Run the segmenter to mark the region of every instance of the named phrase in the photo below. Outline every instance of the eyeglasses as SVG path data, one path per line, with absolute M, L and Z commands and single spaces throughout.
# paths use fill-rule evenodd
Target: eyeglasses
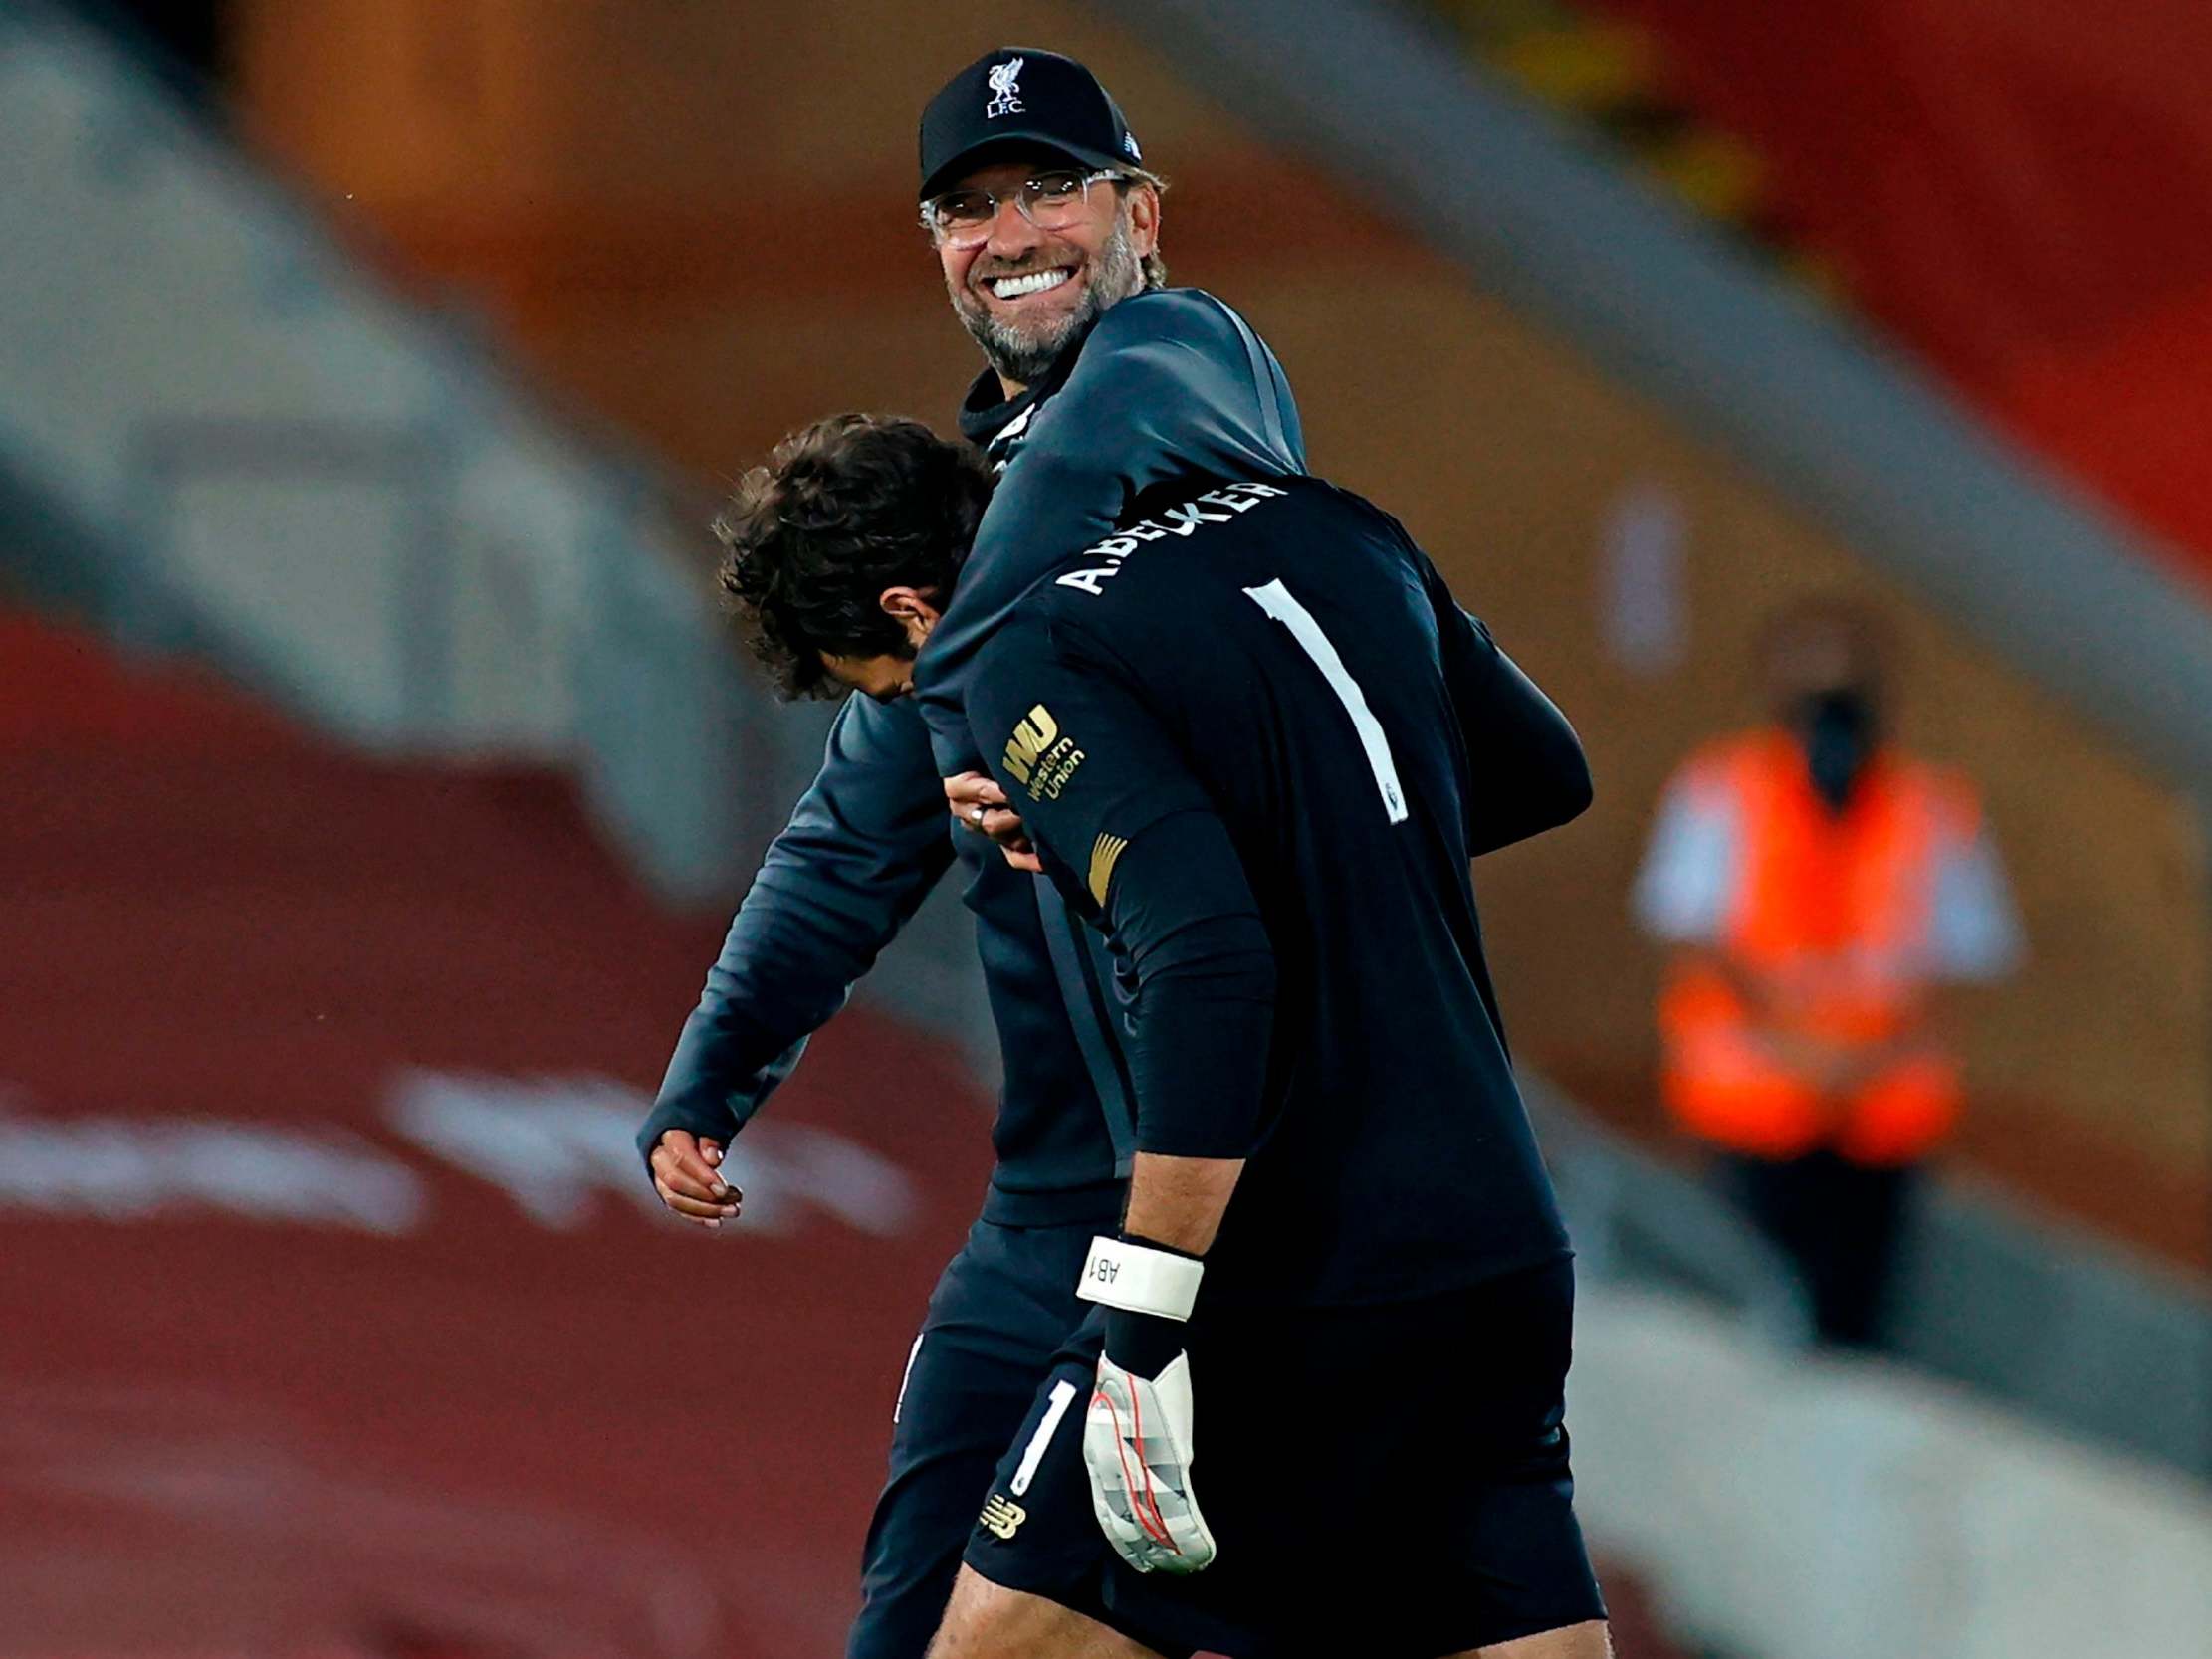
M 1118 177 L 1111 169 L 1086 174 L 1068 169 L 1040 173 L 1025 180 L 1011 196 L 1019 215 L 1040 231 L 1057 231 L 1071 226 L 1083 215 L 1091 185 Z M 1004 198 L 998 193 L 979 188 L 952 191 L 925 202 L 921 218 L 938 243 L 957 248 L 977 247 L 989 239 Z

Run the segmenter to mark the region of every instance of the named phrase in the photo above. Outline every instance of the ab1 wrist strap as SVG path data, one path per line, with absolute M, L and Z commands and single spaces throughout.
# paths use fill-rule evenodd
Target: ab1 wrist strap
M 1205 1267 L 1199 1259 L 1121 1239 L 1095 1236 L 1076 1291 L 1079 1299 L 1130 1312 L 1148 1314 L 1180 1322 L 1189 1320 Z

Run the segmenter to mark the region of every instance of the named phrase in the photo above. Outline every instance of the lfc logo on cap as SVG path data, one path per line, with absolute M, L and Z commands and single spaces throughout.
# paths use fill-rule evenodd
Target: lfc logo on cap
M 1018 78 L 1026 60 L 1017 56 L 1002 64 L 992 68 L 988 73 L 988 81 L 994 95 L 987 104 L 986 115 L 989 120 L 1002 115 L 1026 112 L 1019 95 Z

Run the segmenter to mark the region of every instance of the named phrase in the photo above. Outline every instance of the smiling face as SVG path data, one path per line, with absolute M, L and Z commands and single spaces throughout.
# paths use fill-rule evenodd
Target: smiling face
M 952 305 L 1011 396 L 1047 372 L 1069 341 L 1106 309 L 1144 288 L 1143 260 L 1158 247 L 1159 195 L 1148 183 L 1095 183 L 1074 222 L 1054 231 L 1041 231 L 1021 214 L 1013 199 L 1024 181 L 1041 169 L 1069 166 L 1065 158 L 1041 150 L 1028 158 L 982 167 L 957 180 L 954 188 L 988 190 L 1000 199 L 988 239 L 970 248 L 941 243 L 938 250 Z

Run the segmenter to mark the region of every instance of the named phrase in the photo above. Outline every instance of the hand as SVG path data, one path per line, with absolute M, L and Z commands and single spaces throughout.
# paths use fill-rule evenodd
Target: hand
M 1195 1461 L 1191 1369 L 1184 1337 L 1204 1275 L 1203 1258 L 1153 1239 L 1126 1235 L 1094 1238 L 1075 1291 L 1078 1299 L 1103 1305 L 1103 1345 L 1084 1427 L 1083 1453 L 1096 1517 L 1115 1552 L 1140 1572 L 1193 1573 L 1211 1564 L 1217 1552 L 1191 1490 L 1191 1465 Z
M 1771 1026 L 1753 1029 L 1753 1038 L 1768 1061 L 1810 1086 L 1825 1101 L 1845 1091 L 1854 1061 L 1853 1051 L 1826 1040 L 1784 1027 Z
M 1006 795 L 995 780 L 979 771 L 967 771 L 945 780 L 944 785 L 950 811 L 966 830 L 983 834 L 998 846 L 1007 863 L 1015 869 L 1041 874 L 1042 865 L 1023 830 L 1020 817 L 1008 806 Z
M 710 1231 L 718 1231 L 724 1219 L 733 1219 L 741 1212 L 742 1192 L 727 1183 L 718 1172 L 725 1152 L 716 1141 L 696 1137 L 685 1130 L 664 1131 L 649 1159 L 656 1191 L 665 1205 L 678 1215 L 697 1222 Z
M 1212 1563 L 1218 1552 L 1192 1491 L 1193 1407 L 1189 1354 L 1179 1350 L 1158 1374 L 1147 1377 L 1115 1361 L 1110 1337 L 1108 1351 L 1101 1356 L 1086 1418 L 1083 1449 L 1096 1517 L 1115 1552 L 1139 1572 L 1196 1573 Z

